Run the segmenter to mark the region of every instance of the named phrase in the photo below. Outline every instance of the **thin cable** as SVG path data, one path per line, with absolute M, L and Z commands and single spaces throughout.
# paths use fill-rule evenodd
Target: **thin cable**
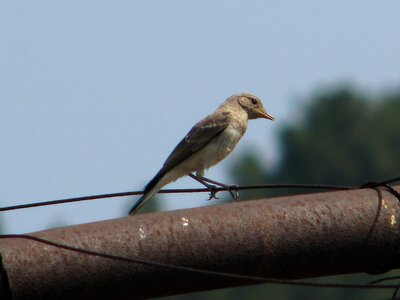
M 268 184 L 248 185 L 242 186 L 218 187 L 214 189 L 215 194 L 222 191 L 237 191 L 246 190 L 269 189 L 292 188 L 290 189 L 304 188 L 326 190 L 349 190 L 361 188 L 372 188 L 382 186 L 388 187 L 388 184 L 400 181 L 400 177 L 396 177 L 385 181 L 365 183 L 361 187 L 337 185 L 315 184 Z M 109 198 L 124 197 L 129 196 L 142 195 L 144 191 L 132 191 L 128 192 L 111 193 L 68 198 L 56 200 L 28 203 L 10 206 L 0 207 L 0 212 L 7 211 L 29 208 L 77 202 Z M 167 189 L 161 190 L 157 193 L 189 193 L 210 192 L 210 190 L 206 188 L 199 188 L 195 189 Z M 393 195 L 393 189 L 388 188 Z M 396 196 L 400 200 L 400 197 Z
M 400 177 L 397 177 L 384 181 L 377 183 L 380 185 L 386 185 L 397 182 L 398 181 L 400 181 Z
M 68 203 L 85 201 L 109 198 L 124 197 L 129 196 L 142 195 L 144 191 L 131 191 L 129 192 L 123 192 L 102 194 L 85 196 L 38 202 L 27 203 L 23 204 L 10 206 L 0 207 L 0 212 L 7 211 L 29 208 L 44 206 L 63 204 Z M 348 190 L 358 188 L 356 187 L 330 185 L 305 184 L 261 184 L 257 185 L 238 186 L 230 190 L 253 190 L 257 189 L 280 188 L 308 188 L 328 190 Z M 198 188 L 196 189 L 164 189 L 159 191 L 158 193 L 166 194 L 173 193 L 188 193 L 211 192 L 206 188 Z M 227 191 L 229 189 L 220 187 L 222 188 L 216 188 L 215 192 Z
M 371 285 L 380 283 L 386 281 L 395 280 L 399 280 L 400 278 L 400 276 L 398 275 L 396 276 L 386 277 L 374 280 L 369 282 L 368 284 L 372 284 Z
M 85 249 L 33 236 L 24 234 L 6 234 L 4 235 L 0 235 L 0 239 L 12 238 L 17 239 L 25 239 L 35 241 L 44 244 L 71 251 L 88 255 L 97 256 L 104 258 L 117 260 L 129 263 L 133 263 L 156 267 L 158 267 L 186 272 L 203 274 L 221 277 L 236 279 L 249 280 L 262 283 L 268 283 L 285 285 L 302 286 L 328 288 L 341 288 L 364 289 L 396 289 L 400 287 L 400 285 L 384 285 L 367 283 L 369 284 L 346 284 L 324 283 L 320 283 L 301 281 L 296 281 L 279 279 L 275 279 L 257 276 L 244 275 L 222 272 L 200 269 L 157 262 L 154 262 L 137 258 L 135 259 Z
M 40 202 L 36 202 L 17 205 L 2 207 L 0 207 L 0 212 L 3 211 L 15 210 L 20 209 L 37 207 L 42 206 L 54 205 L 67 203 L 85 201 L 106 198 L 122 197 L 126 196 L 137 195 L 142 192 L 120 192 L 122 193 L 117 193 L 103 194 L 87 196 L 78 197 L 61 199 L 57 200 L 53 200 Z

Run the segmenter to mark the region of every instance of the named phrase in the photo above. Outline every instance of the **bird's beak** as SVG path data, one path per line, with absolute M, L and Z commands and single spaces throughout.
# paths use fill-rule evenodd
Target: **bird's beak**
M 275 119 L 272 115 L 268 114 L 265 110 L 261 109 L 259 112 L 259 117 L 262 118 L 268 119 L 272 121 Z

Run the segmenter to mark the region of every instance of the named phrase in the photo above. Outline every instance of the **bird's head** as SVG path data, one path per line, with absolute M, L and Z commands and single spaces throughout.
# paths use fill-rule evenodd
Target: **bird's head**
M 247 112 L 248 116 L 249 119 L 266 118 L 264 119 L 274 120 L 273 116 L 267 113 L 260 99 L 253 95 L 245 93 L 237 95 L 237 100 L 240 106 Z

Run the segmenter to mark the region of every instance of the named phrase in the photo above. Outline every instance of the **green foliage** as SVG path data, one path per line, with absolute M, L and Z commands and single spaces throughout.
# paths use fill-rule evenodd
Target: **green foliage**
M 381 180 L 396 176 L 400 165 L 400 157 L 396 154 L 400 149 L 400 143 L 397 137 L 400 136 L 400 128 L 397 123 L 400 112 L 400 94 L 378 100 L 371 101 L 349 89 L 342 88 L 315 97 L 307 109 L 304 120 L 299 124 L 285 127 L 281 133 L 282 153 L 281 162 L 277 171 L 274 175 L 275 179 L 282 182 L 343 184 L 356 185 L 373 180 Z

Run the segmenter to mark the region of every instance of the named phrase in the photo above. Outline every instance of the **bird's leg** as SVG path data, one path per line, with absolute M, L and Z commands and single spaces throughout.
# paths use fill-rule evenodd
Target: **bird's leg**
M 209 184 L 205 181 L 199 176 L 197 176 L 191 173 L 187 174 L 192 178 L 197 181 L 203 185 L 209 190 L 210 194 L 209 199 L 207 200 L 215 199 L 219 199 L 216 195 L 217 191 L 216 190 L 217 187 L 214 185 Z
M 227 190 L 230 194 L 234 200 L 239 200 L 239 196 L 238 185 L 234 184 L 229 185 L 218 182 L 202 176 L 191 174 L 189 176 L 201 183 L 209 189 L 211 194 L 209 200 L 213 198 L 219 199 L 215 196 L 216 192 L 215 190 L 216 186 L 217 186 L 221 187 Z
M 230 194 L 234 201 L 235 200 L 239 200 L 239 196 L 238 185 L 234 184 L 231 184 L 229 185 L 218 182 L 205 177 L 202 177 L 200 178 L 206 182 L 211 183 L 215 185 L 219 186 L 226 189 Z

